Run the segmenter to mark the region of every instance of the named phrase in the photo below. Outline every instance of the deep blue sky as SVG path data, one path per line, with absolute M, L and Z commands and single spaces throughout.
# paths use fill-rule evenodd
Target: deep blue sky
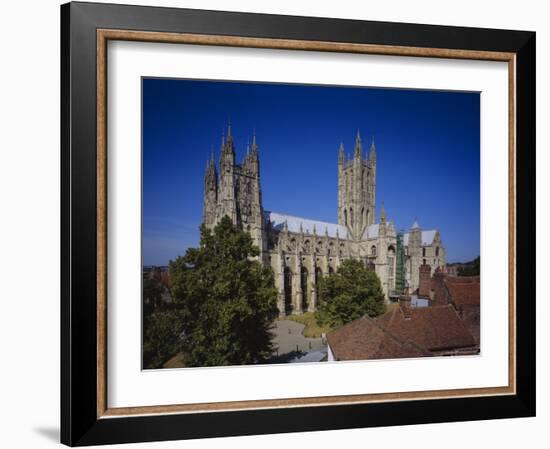
M 169 260 L 185 253 L 186 248 L 197 245 L 202 214 L 203 178 L 206 161 L 213 148 L 218 161 L 221 136 L 231 119 L 238 163 L 244 157 L 246 145 L 255 128 L 260 152 L 261 179 L 264 209 L 326 221 L 337 222 L 337 158 L 341 140 L 347 153 L 352 153 L 357 129 L 362 133 L 364 151 L 368 150 L 374 136 L 377 153 L 377 222 L 382 200 L 397 229 L 409 229 L 416 216 L 422 229 L 439 228 L 447 251 L 447 262 L 466 261 L 479 255 L 480 202 L 479 93 L 474 93 L 250 83 L 154 79 L 143 79 L 143 264 L 166 265 Z

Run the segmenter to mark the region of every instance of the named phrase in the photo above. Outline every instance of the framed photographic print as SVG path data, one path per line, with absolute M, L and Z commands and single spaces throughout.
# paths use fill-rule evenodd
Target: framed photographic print
M 535 33 L 529 32 L 70 2 L 61 7 L 62 105 L 62 317 L 61 440 L 69 446 L 535 416 L 535 169 Z

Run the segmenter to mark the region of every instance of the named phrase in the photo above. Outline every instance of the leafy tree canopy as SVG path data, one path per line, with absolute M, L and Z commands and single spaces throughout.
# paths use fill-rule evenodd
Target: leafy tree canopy
M 166 361 L 173 355 L 178 352 L 179 336 L 181 332 L 181 325 L 178 319 L 177 311 L 172 310 L 165 310 L 161 311 L 157 311 L 145 317 L 144 322 L 143 363 L 145 368 L 161 368 Z
M 187 366 L 214 366 L 258 363 L 273 354 L 271 326 L 278 313 L 276 300 L 277 292 L 274 286 L 272 270 L 253 258 L 260 255 L 249 234 L 235 227 L 227 216 L 211 232 L 202 225 L 200 247 L 188 249 L 186 255 L 170 262 L 171 290 L 182 328 L 181 343 Z
M 380 281 L 375 272 L 367 269 L 362 262 L 350 259 L 343 261 L 336 273 L 321 278 L 319 284 L 319 305 L 316 317 L 320 324 L 335 327 L 348 323 L 366 314 L 373 318 L 385 312 L 384 297 Z
M 144 316 L 149 316 L 155 311 L 162 307 L 162 297 L 163 287 L 158 280 L 153 277 L 148 273 L 143 274 L 143 291 L 142 295 L 143 299 L 143 312 Z
M 478 257 L 473 260 L 464 264 L 463 266 L 459 267 L 458 272 L 458 276 L 479 276 L 480 274 L 480 257 Z

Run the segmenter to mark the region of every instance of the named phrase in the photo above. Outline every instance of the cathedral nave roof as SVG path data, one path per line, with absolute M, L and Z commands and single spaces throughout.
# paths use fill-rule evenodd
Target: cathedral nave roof
M 300 233 L 303 229 L 303 233 L 312 235 L 315 229 L 317 235 L 325 235 L 325 231 L 327 232 L 329 237 L 337 238 L 337 233 L 339 238 L 344 239 L 348 239 L 348 231 L 346 226 L 340 225 L 333 223 L 308 219 L 270 211 L 264 211 L 265 219 L 270 222 L 273 229 L 282 231 L 286 221 L 289 232 Z
M 379 234 L 379 226 L 378 222 L 373 224 L 369 225 L 365 230 L 362 236 L 362 240 L 377 238 Z

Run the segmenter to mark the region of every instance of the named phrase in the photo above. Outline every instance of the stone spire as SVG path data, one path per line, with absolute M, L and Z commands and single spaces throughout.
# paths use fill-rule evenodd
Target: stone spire
M 360 132 L 358 128 L 357 132 L 355 144 L 354 156 L 354 160 L 356 158 L 362 158 L 362 146 Z
M 339 165 L 343 165 L 345 161 L 345 155 L 343 142 L 342 141 L 339 148 L 338 163 Z
M 220 162 L 220 173 L 224 173 L 224 166 L 227 167 L 229 166 L 232 167 L 235 165 L 235 151 L 234 147 L 232 134 L 231 129 L 231 125 L 229 122 L 228 129 L 227 140 L 222 133 L 222 142 Z
M 383 200 L 381 204 L 380 217 L 380 223 L 386 223 L 386 213 L 384 205 L 384 204 Z
M 376 164 L 376 152 L 374 140 L 374 137 L 372 137 L 372 141 L 370 151 L 369 160 L 373 163 L 371 164 Z
M 382 200 L 380 214 L 379 233 L 380 236 L 385 236 L 386 234 L 386 213 L 384 205 L 384 203 Z
M 258 148 L 256 140 L 256 134 L 255 129 L 253 133 L 252 147 L 252 151 L 253 157 L 255 154 L 257 158 L 257 156 Z
M 260 169 L 259 166 L 259 149 L 257 143 L 255 129 L 253 133 L 252 146 L 252 152 L 250 158 L 253 172 L 255 173 L 258 178 L 259 176 Z
M 227 133 L 227 138 L 226 140 L 224 150 L 225 148 L 226 153 L 231 153 L 233 157 L 233 161 L 234 160 L 235 154 L 234 142 L 233 140 L 231 123 L 229 120 L 228 124 Z

